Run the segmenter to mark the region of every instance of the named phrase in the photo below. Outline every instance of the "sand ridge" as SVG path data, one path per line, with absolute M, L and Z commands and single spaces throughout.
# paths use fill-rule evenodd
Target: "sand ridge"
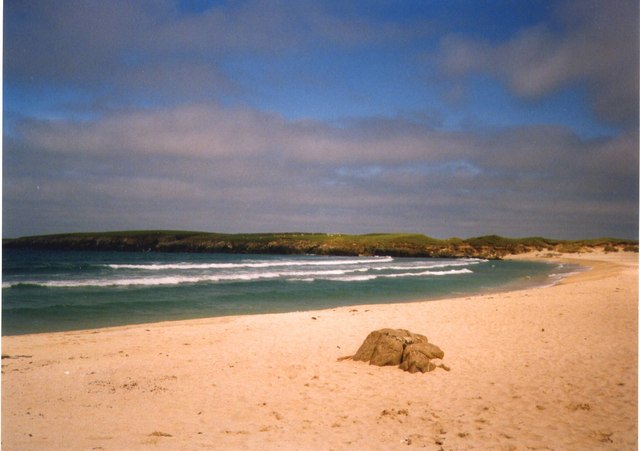
M 638 254 L 625 253 L 560 256 L 579 261 L 592 268 L 556 286 L 436 301 L 348 307 L 322 311 L 220 318 L 2 338 L 2 384 L 2 449 L 36 450 L 41 449 L 414 449 L 637 449 Z M 354 353 L 370 331 L 386 327 L 403 328 L 424 334 L 443 349 L 451 371 L 409 374 L 394 367 L 378 367 L 339 358 Z

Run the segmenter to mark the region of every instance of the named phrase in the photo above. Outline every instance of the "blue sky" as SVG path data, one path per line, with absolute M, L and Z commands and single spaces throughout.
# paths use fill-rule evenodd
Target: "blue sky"
M 217 1 L 15 1 L 4 4 L 3 235 L 10 236 L 76 231 L 163 228 L 229 232 L 300 231 L 356 233 L 408 231 L 443 237 L 489 234 L 583 238 L 602 236 L 637 237 L 638 225 L 638 4 L 633 1 L 582 0 L 578 1 Z

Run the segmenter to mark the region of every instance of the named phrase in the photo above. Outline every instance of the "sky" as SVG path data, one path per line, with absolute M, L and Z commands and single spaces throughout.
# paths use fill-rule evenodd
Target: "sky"
M 5 0 L 3 16 L 3 167 L 2 217 L 4 237 L 87 231 L 162 229 L 228 232 L 420 233 L 439 238 L 496 234 L 512 237 L 539 236 L 563 239 L 638 237 L 638 3 L 634 0 L 490 0 L 248 1 L 168 0 Z

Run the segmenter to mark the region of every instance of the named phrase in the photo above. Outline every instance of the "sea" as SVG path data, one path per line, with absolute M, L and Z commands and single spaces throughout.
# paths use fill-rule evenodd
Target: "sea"
M 439 299 L 552 284 L 579 268 L 567 265 L 538 262 L 468 258 L 333 257 L 309 255 L 257 255 L 235 254 L 101 252 L 89 251 L 39 251 L 4 249 L 2 258 L 2 335 L 12 335 L 75 330 L 196 318 L 315 310 L 357 305 Z

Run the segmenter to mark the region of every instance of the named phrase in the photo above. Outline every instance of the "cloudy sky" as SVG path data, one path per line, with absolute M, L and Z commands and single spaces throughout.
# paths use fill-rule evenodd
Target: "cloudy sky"
M 8 0 L 4 2 L 3 119 L 3 235 L 8 237 L 61 232 L 142 229 L 178 229 L 229 232 L 303 231 L 355 233 L 407 231 L 438 237 L 467 237 L 493 233 L 514 237 L 538 235 L 557 238 L 636 237 L 638 233 L 638 9 L 637 0 L 520 1 L 516 0 L 223 1 L 135 0 Z

